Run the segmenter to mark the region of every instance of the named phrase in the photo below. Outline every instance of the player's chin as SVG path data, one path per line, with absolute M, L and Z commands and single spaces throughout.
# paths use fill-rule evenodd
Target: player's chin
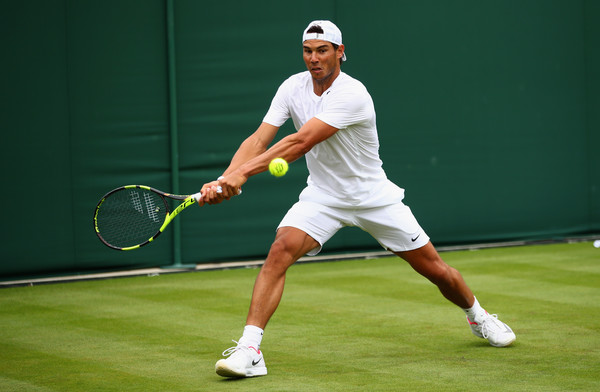
M 333 72 L 326 73 L 324 70 L 321 70 L 317 72 L 311 72 L 312 79 L 317 82 L 320 83 L 324 83 L 330 80 L 331 80 L 332 76 L 333 76 Z

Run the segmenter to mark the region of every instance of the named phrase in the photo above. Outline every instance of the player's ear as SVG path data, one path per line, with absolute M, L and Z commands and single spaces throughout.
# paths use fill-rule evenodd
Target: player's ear
M 337 51 L 336 55 L 338 59 L 342 59 L 342 58 L 344 54 L 345 48 L 343 44 L 340 44 L 337 49 Z

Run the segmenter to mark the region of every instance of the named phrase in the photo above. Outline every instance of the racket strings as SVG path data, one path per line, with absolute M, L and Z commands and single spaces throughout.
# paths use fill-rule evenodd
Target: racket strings
M 122 248 L 134 246 L 145 242 L 158 233 L 168 212 L 166 201 L 157 194 L 151 191 L 139 188 L 129 188 L 117 191 L 109 195 L 99 208 L 97 216 L 97 226 L 99 234 L 108 243 L 116 247 Z

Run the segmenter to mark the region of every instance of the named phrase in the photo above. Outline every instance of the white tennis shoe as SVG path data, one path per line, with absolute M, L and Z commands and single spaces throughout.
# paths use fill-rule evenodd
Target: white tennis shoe
M 506 347 L 515 341 L 516 336 L 510 327 L 506 324 L 499 320 L 497 315 L 495 314 L 490 315 L 486 312 L 482 319 L 477 322 L 470 320 L 467 315 L 467 320 L 474 335 L 481 338 L 487 339 L 492 346 L 497 347 Z
M 262 376 L 267 374 L 267 370 L 262 352 L 253 347 L 249 347 L 238 344 L 238 342 L 234 341 L 237 345 L 226 350 L 221 354 L 228 358 L 217 361 L 215 368 L 216 373 L 223 377 L 229 377 L 236 378 Z

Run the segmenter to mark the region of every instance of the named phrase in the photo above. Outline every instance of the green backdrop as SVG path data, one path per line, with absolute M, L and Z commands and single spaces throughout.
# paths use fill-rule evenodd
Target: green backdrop
M 600 232 L 600 48 L 600 0 L 375 1 L 332 0 L 293 2 L 272 1 L 116 0 L 105 1 L 33 0 L 4 3 L 0 26 L 3 48 L 2 75 L 2 204 L 4 213 L 0 273 L 3 277 L 220 261 L 265 257 L 276 225 L 304 186 L 307 173 L 303 160 L 292 163 L 289 174 L 279 180 L 264 173 L 249 180 L 243 195 L 221 205 L 189 209 L 179 218 L 180 232 L 174 226 L 153 245 L 133 252 L 116 252 L 101 245 L 92 231 L 92 213 L 97 200 L 108 190 L 131 182 L 187 194 L 221 174 L 239 143 L 258 126 L 279 84 L 290 74 L 302 71 L 301 32 L 311 19 L 333 19 L 343 31 L 348 58 L 342 69 L 365 83 L 375 101 L 384 167 L 391 179 L 407 190 L 405 200 L 437 245 L 557 237 Z M 378 244 L 359 229 L 345 229 L 326 245 L 324 252 L 378 250 Z M 281 129 L 281 136 L 294 131 L 290 123 Z

